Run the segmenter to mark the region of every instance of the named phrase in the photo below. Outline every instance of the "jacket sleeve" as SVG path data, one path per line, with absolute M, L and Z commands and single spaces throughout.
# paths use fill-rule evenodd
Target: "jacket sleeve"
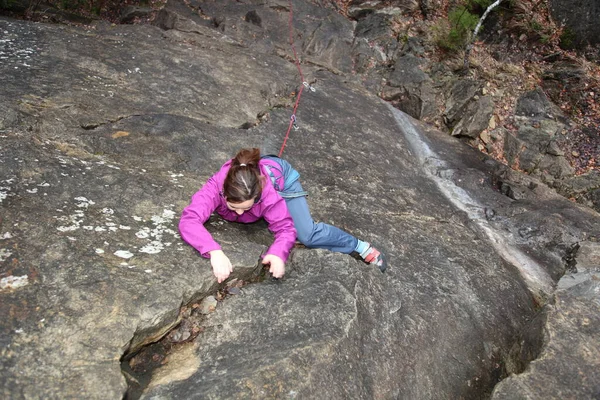
M 275 238 L 273 243 L 269 248 L 266 253 L 276 255 L 286 262 L 291 250 L 295 243 L 297 234 L 292 218 L 289 213 L 284 199 L 278 196 L 278 199 L 265 208 L 263 216 L 268 225 L 269 230 L 273 233 Z
M 219 172 L 210 178 L 199 191 L 192 196 L 191 203 L 183 210 L 179 225 L 179 230 L 183 239 L 189 244 L 201 253 L 203 257 L 209 257 L 208 252 L 214 250 L 220 250 L 221 246 L 213 239 L 211 235 L 203 225 L 220 204 L 220 194 L 218 182 Z

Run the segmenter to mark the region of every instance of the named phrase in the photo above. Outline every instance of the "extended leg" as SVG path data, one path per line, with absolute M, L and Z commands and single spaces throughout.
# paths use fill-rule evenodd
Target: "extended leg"
M 354 251 L 358 243 L 358 239 L 346 232 L 334 226 L 320 222 L 316 224 L 313 220 L 305 196 L 286 199 L 287 205 L 297 231 L 298 236 L 298 240 L 306 246 L 312 248 L 322 248 L 337 252 L 348 254 Z M 303 190 L 299 182 L 295 182 L 292 188 L 290 188 L 290 192 L 298 192 Z

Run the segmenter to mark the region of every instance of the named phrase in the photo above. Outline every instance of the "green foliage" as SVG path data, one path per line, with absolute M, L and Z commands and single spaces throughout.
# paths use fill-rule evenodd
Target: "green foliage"
M 396 38 L 398 42 L 398 43 L 403 44 L 407 43 L 409 38 L 409 35 L 406 33 L 399 33 Z
M 448 18 L 454 30 L 456 30 L 459 35 L 463 35 L 463 32 L 469 32 L 473 30 L 477 24 L 479 20 L 479 15 L 472 14 L 468 8 L 462 6 L 453 10 L 449 13 Z
M 567 50 L 572 49 L 574 45 L 575 35 L 572 30 L 567 27 L 564 27 L 560 36 L 559 40 L 560 40 L 559 44 L 562 49 L 566 49 Z
M 9 8 L 15 1 L 16 0 L 0 0 L 0 8 Z
M 71 10 L 78 9 L 84 5 L 85 5 L 86 1 L 84 0 L 61 0 L 59 7 L 60 8 L 67 10 Z
M 438 25 L 434 30 L 437 45 L 444 50 L 455 51 L 463 48 L 470 38 L 472 32 L 477 24 L 480 17 L 476 14 L 473 14 L 469 8 L 465 6 L 458 6 L 449 12 L 448 17 L 448 23 Z M 487 1 L 485 0 L 472 0 L 475 1 Z
M 101 13 L 106 1 L 102 0 L 62 0 L 58 1 L 55 1 L 57 7 L 61 9 L 76 12 L 90 12 L 97 15 Z
M 167 0 L 129 0 L 127 1 L 119 0 L 18 0 L 0 0 L 0 9 L 7 9 L 21 15 L 25 15 L 29 18 L 39 19 L 50 12 L 56 18 L 57 14 L 68 20 L 78 22 L 100 18 L 116 22 L 118 21 L 122 9 L 128 5 L 147 5 L 154 9 L 158 9 L 165 5 Z
M 538 21 L 532 20 L 530 24 L 531 29 L 534 31 L 539 32 L 543 30 L 543 27 Z
M 466 3 L 468 4 L 471 3 L 471 7 L 474 4 L 476 4 L 480 6 L 484 10 L 494 2 L 491 0 L 470 0 Z
M 434 28 L 434 38 L 437 45 L 444 50 L 457 51 L 455 50 L 463 49 L 472 38 L 472 34 L 481 17 L 488 7 L 493 4 L 494 0 L 460 0 L 455 3 L 455 7 L 450 10 L 448 14 L 448 20 L 440 23 Z

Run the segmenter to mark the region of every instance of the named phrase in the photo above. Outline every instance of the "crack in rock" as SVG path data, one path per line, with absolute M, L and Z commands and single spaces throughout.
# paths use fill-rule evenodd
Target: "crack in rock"
M 146 337 L 154 337 L 144 345 L 133 345 L 134 341 L 141 342 L 144 338 L 133 336 L 127 348 L 121 357 L 121 370 L 128 384 L 128 389 L 123 398 L 127 400 L 137 400 L 149 388 L 189 378 L 199 368 L 200 364 L 196 350 L 198 346 L 194 339 L 203 331 L 199 326 L 206 314 L 216 311 L 216 307 L 202 307 L 202 303 L 212 295 L 207 292 L 192 296 L 193 300 L 180 307 L 178 315 L 173 321 L 161 324 L 154 329 L 146 330 Z M 255 275 L 242 277 L 245 280 L 234 278 L 223 284 L 215 297 L 224 302 L 230 295 L 241 295 L 240 287 L 262 282 L 265 276 L 260 259 L 257 256 L 257 262 L 252 270 Z M 258 267 L 260 272 L 256 273 Z

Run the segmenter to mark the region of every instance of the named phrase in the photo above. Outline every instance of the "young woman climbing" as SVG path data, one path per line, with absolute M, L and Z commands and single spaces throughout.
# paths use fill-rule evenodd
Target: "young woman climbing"
M 309 248 L 322 248 L 347 254 L 357 252 L 365 262 L 376 265 L 383 273 L 387 266 L 382 253 L 366 242 L 360 240 L 338 228 L 321 222 L 316 224 L 311 217 L 306 198 L 307 193 L 302 189 L 299 180 L 300 175 L 286 160 L 273 156 L 261 157 L 258 148 L 240 150 L 234 159 L 227 161 L 216 174 L 211 177 L 198 192 L 193 195 L 190 205 L 183 210 L 179 225 L 179 229 L 184 240 L 200 252 L 202 256 L 210 258 L 213 272 L 219 283 L 227 279 L 233 269 L 231 262 L 203 225 L 214 211 L 226 220 L 244 223 L 250 223 L 264 218 L 275 238 L 264 257 L 262 263 L 270 266 L 269 271 L 276 278 L 282 278 L 285 272 L 285 264 L 297 237 L 300 242 Z

